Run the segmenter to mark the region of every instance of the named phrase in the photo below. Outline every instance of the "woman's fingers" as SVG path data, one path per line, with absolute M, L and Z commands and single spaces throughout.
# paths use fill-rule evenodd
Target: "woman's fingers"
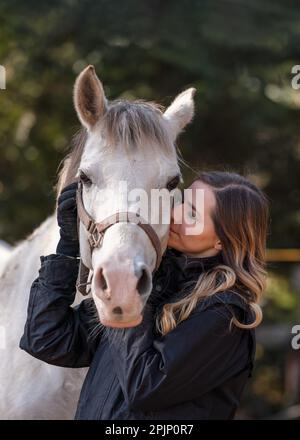
M 62 200 L 59 204 L 59 209 L 62 210 L 68 210 L 72 208 L 77 208 L 76 202 L 76 198 L 74 197 L 70 197 L 65 200 Z
M 62 193 L 66 191 L 74 189 L 76 190 L 78 186 L 78 182 L 74 182 L 64 187 L 61 192 Z
M 61 192 L 60 196 L 59 196 L 57 201 L 59 205 L 66 200 L 69 199 L 75 198 L 76 200 L 76 189 L 68 189 L 66 188 L 65 190 Z

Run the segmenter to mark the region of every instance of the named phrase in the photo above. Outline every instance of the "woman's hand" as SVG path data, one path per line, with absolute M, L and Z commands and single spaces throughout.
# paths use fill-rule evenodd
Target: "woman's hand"
M 78 185 L 76 181 L 63 188 L 58 198 L 57 205 L 57 221 L 60 228 L 60 240 L 57 246 L 56 252 L 62 254 L 72 256 L 79 256 L 79 242 L 77 226 L 77 214 L 76 193 Z

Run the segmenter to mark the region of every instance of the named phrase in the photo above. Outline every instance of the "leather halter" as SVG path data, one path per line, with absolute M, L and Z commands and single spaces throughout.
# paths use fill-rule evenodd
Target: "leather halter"
M 82 183 L 79 179 L 76 196 L 78 219 L 78 233 L 80 221 L 82 222 L 89 233 L 88 241 L 90 246 L 91 254 L 94 248 L 101 246 L 105 232 L 108 228 L 117 223 L 122 222 L 131 222 L 142 228 L 148 236 L 156 252 L 157 257 L 156 260 L 156 265 L 154 271 L 156 271 L 161 263 L 162 255 L 161 243 L 159 238 L 152 226 L 142 217 L 137 213 L 125 211 L 116 213 L 107 217 L 100 222 L 96 223 L 87 211 L 84 206 L 82 194 Z M 80 293 L 87 296 L 91 290 L 87 291 L 86 286 L 92 283 L 88 280 L 90 269 L 83 264 L 82 259 L 80 259 L 79 273 L 78 276 L 76 286 Z

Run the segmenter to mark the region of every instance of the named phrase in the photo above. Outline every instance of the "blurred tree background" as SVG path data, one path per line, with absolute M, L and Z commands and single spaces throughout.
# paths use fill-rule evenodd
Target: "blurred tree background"
M 189 86 L 197 87 L 196 115 L 193 123 L 179 139 L 178 145 L 186 161 L 197 169 L 228 169 L 244 173 L 265 190 L 271 201 L 271 226 L 268 241 L 268 248 L 300 248 L 300 92 L 291 88 L 292 66 L 300 64 L 300 10 L 298 1 L 286 0 L 81 0 L 8 0 L 0 0 L 0 64 L 5 66 L 7 77 L 6 90 L 0 90 L 0 238 L 11 244 L 15 244 L 36 228 L 54 209 L 54 185 L 59 164 L 68 150 L 71 137 L 80 128 L 72 103 L 72 89 L 76 75 L 88 64 L 94 64 L 108 98 L 142 98 L 168 105 L 178 92 Z M 260 332 L 255 373 L 245 395 L 239 416 L 248 418 L 285 417 L 287 408 L 293 408 L 294 419 L 300 404 L 300 391 L 299 354 L 290 350 L 291 325 L 300 324 L 299 287 L 299 266 L 295 263 L 272 262 L 269 267 L 270 279 L 264 302 L 265 321 Z M 195 176 L 188 167 L 183 169 L 186 187 Z

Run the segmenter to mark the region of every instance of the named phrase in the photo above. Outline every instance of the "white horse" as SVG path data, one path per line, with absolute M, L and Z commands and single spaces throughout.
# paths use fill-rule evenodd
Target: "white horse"
M 163 188 L 180 173 L 178 152 L 174 144 L 178 134 L 193 117 L 194 107 L 193 99 L 194 89 L 189 89 L 179 95 L 165 112 L 153 103 L 120 101 L 108 102 L 104 94 L 102 85 L 92 66 L 88 66 L 77 78 L 74 89 L 74 104 L 83 127 L 76 137 L 71 151 L 64 160 L 56 187 L 56 200 L 64 186 L 81 177 L 84 184 L 83 198 L 84 206 L 97 222 L 109 215 L 125 209 L 121 202 L 116 207 L 116 200 L 98 200 L 99 189 L 117 192 L 119 180 L 126 180 L 129 190 L 138 187 L 150 192 L 151 188 Z M 13 249 L 0 278 L 0 325 L 4 331 L 5 343 L 0 352 L 0 419 L 73 419 L 81 387 L 87 370 L 55 367 L 35 359 L 19 348 L 19 343 L 25 324 L 28 299 L 31 284 L 38 275 L 40 264 L 40 256 L 54 253 L 59 239 L 59 231 L 56 218 L 56 206 L 53 214 L 49 217 L 30 235 Z M 151 274 L 156 264 L 156 253 L 148 236 L 142 229 L 131 223 L 116 223 L 107 230 L 100 249 L 96 248 L 91 255 L 87 231 L 81 223 L 79 232 L 81 260 L 93 271 L 92 295 L 98 309 L 99 317 L 110 313 L 108 305 L 102 300 L 99 286 L 100 268 L 106 267 L 106 281 L 110 284 L 111 296 L 115 304 L 122 300 L 125 312 L 132 303 L 135 316 L 139 313 L 137 282 L 133 275 L 137 264 L 142 264 L 148 281 L 144 286 L 144 292 L 147 296 L 151 290 Z M 161 242 L 162 252 L 166 249 L 169 229 L 169 225 L 152 225 Z M 135 202 L 128 209 L 136 212 Z M 77 292 L 75 303 L 83 297 Z
M 13 247 L 4 241 L 2 240 L 0 240 L 0 275 L 4 268 L 7 260 L 8 260 L 11 253 Z

